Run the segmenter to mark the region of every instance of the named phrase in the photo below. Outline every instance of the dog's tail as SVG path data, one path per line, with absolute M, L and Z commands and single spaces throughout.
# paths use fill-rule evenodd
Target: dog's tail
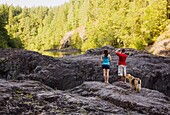
M 141 80 L 138 80 L 138 84 L 141 84 Z

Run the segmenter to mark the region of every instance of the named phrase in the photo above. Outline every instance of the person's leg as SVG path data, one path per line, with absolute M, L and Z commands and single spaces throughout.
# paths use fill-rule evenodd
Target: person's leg
M 123 69 L 124 81 L 126 84 L 126 66 L 124 66 Z
M 104 82 L 106 82 L 106 69 L 103 69 L 103 70 Z
M 106 83 L 109 83 L 109 71 L 111 70 L 107 69 L 106 70 Z
M 122 69 L 122 65 L 119 65 L 118 68 L 118 75 L 120 78 L 121 83 L 123 80 Z

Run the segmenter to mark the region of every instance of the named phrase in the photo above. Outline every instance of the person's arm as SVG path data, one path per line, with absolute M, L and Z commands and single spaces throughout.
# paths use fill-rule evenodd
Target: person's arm
M 115 52 L 118 53 L 116 52 L 120 52 L 120 49 L 117 49 Z
M 117 56 L 121 55 L 120 54 L 120 49 L 118 49 L 115 51 Z
M 102 65 L 103 57 L 102 59 L 103 55 L 102 55 L 100 59 L 100 65 Z
M 109 55 L 110 65 L 111 65 L 112 60 L 111 55 Z

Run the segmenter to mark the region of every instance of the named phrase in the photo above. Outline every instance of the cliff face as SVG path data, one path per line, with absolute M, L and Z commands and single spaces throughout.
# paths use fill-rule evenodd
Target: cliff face
M 0 49 L 0 101 L 1 106 L 0 111 L 1 114 L 20 114 L 23 112 L 29 114 L 57 114 L 61 113 L 66 114 L 133 114 L 160 114 L 167 115 L 169 114 L 170 102 L 169 98 L 170 94 L 170 58 L 166 57 L 160 57 L 144 52 L 131 49 L 125 49 L 129 55 L 127 61 L 127 73 L 129 73 L 136 77 L 141 78 L 143 87 L 141 93 L 131 92 L 129 90 L 129 84 L 120 84 L 117 80 L 117 62 L 118 58 L 115 54 L 115 48 L 107 46 L 101 48 L 88 50 L 85 54 L 76 56 L 71 56 L 60 58 L 56 58 L 45 56 L 35 52 L 15 49 Z M 108 49 L 112 57 L 112 64 L 110 74 L 109 85 L 103 83 L 103 76 L 100 64 L 100 56 L 104 49 Z
M 76 32 L 78 33 L 82 41 L 86 40 L 85 39 L 85 27 L 83 26 L 81 27 L 80 27 L 76 29 L 66 33 L 62 39 L 60 41 L 60 49 L 64 48 L 68 48 L 70 44 L 70 40 Z
M 158 37 L 156 41 L 153 45 L 150 50 L 150 52 L 156 55 L 168 57 L 170 57 L 170 27 L 169 25 L 169 29 Z

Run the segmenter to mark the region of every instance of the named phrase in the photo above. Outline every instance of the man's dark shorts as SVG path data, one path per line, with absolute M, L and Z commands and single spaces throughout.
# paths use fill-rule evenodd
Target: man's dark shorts
M 110 69 L 110 65 L 102 65 L 102 69 Z

